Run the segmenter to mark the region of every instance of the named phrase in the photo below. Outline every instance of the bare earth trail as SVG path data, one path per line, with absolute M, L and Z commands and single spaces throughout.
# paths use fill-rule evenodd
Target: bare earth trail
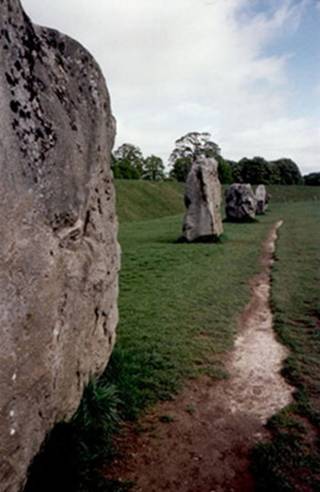
M 226 365 L 230 378 L 214 383 L 208 377 L 189 382 L 184 391 L 173 401 L 160 403 L 138 423 L 146 432 L 138 433 L 133 426 L 127 426 L 118 442 L 123 459 L 115 462 L 107 474 L 109 478 L 135 482 L 134 491 L 149 492 L 223 492 L 240 491 L 249 492 L 254 490 L 254 483 L 249 471 L 249 453 L 253 446 L 267 435 L 264 425 L 271 416 L 291 401 L 292 389 L 280 375 L 281 366 L 287 355 L 286 349 L 276 340 L 272 326 L 272 315 L 269 304 L 270 292 L 270 276 L 278 229 L 283 223 L 275 224 L 263 246 L 261 262 L 262 270 L 251 282 L 252 296 L 239 321 L 239 334 Z M 159 416 L 170 415 L 174 421 L 166 424 L 159 421 Z

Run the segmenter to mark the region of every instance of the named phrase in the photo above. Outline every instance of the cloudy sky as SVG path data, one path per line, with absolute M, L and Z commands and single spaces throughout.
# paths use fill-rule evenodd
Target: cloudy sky
M 103 70 L 111 93 L 113 110 L 118 122 L 117 146 L 126 141 L 138 145 L 145 155 L 158 154 L 166 161 L 176 139 L 189 131 L 209 131 L 226 158 L 235 159 L 260 155 L 271 159 L 285 156 L 294 159 L 306 173 L 320 168 L 320 0 L 54 0 L 21 0 L 25 8 L 35 22 L 59 29 L 80 41 L 95 55 Z

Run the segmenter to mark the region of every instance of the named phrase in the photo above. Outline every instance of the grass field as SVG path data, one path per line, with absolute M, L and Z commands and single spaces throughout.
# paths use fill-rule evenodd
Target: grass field
M 134 417 L 147 405 L 159 399 L 170 397 L 179 387 L 185 376 L 194 376 L 201 370 L 220 378 L 225 375 L 221 361 L 222 354 L 232 346 L 237 316 L 249 299 L 249 289 L 248 280 L 257 272 L 261 244 L 276 217 L 271 213 L 255 224 L 225 224 L 225 236 L 219 244 L 176 244 L 181 228 L 181 216 L 175 216 L 154 220 L 122 224 L 120 228 L 120 239 L 123 253 L 120 280 L 120 324 L 118 328 L 118 341 L 106 374 L 109 381 L 116 384 L 124 403 L 123 412 L 126 417 Z
M 320 469 L 317 442 L 310 438 L 310 433 L 317 435 L 319 418 L 320 310 L 318 291 L 319 286 L 320 204 L 320 188 L 296 187 L 270 187 L 273 198 L 269 212 L 256 223 L 246 224 L 225 224 L 225 234 L 218 244 L 176 244 L 181 231 L 183 189 L 180 184 L 169 182 L 158 184 L 118 181 L 116 185 L 120 226 L 119 238 L 122 248 L 122 264 L 119 301 L 120 319 L 117 342 L 109 365 L 99 384 L 99 391 L 86 397 L 81 407 L 86 409 L 85 420 L 72 422 L 72 440 L 58 445 L 73 454 L 73 462 L 80 448 L 80 465 L 90 469 L 97 458 L 106 459 L 110 453 L 91 445 L 96 434 L 98 441 L 104 431 L 97 423 L 100 415 L 106 415 L 105 400 L 114 409 L 111 396 L 116 392 L 122 418 L 133 419 L 157 400 L 171 398 L 186 379 L 204 372 L 215 378 L 227 377 L 222 362 L 225 353 L 233 347 L 237 317 L 249 300 L 249 280 L 259 269 L 258 261 L 262 242 L 271 226 L 281 218 L 285 221 L 281 231 L 277 254 L 278 258 L 273 270 L 272 298 L 277 331 L 281 340 L 289 346 L 292 354 L 285 367 L 285 374 L 298 389 L 296 404 L 273 419 L 270 425 L 274 433 L 274 442 L 258 447 L 254 457 L 255 468 L 262 491 L 305 490 L 291 488 L 290 480 L 296 481 L 294 470 L 309 474 L 310 483 L 316 483 L 316 476 Z M 86 492 L 119 490 L 116 484 L 100 484 L 95 475 L 87 479 L 89 484 L 67 489 Z M 41 464 L 46 481 L 56 485 L 51 489 L 47 484 L 45 490 L 66 490 L 55 481 L 59 467 L 57 461 L 53 470 L 54 480 Z M 37 492 L 45 489 L 41 483 L 38 488 L 30 488 L 27 492 Z M 91 437 L 82 443 L 82 435 Z M 84 448 L 87 462 L 81 458 Z M 263 479 L 268 488 L 263 488 Z

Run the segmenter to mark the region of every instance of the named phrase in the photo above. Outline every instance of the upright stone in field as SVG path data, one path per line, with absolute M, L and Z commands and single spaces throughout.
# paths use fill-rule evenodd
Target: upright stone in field
M 207 158 L 201 155 L 193 164 L 186 181 L 185 202 L 187 209 L 183 224 L 183 237 L 187 242 L 206 240 L 216 240 L 223 232 L 223 227 L 221 217 L 221 185 L 218 176 L 218 165 L 214 158 Z
M 236 184 L 231 185 L 227 191 L 225 196 L 226 204 L 226 213 L 227 219 L 234 221 L 246 221 L 255 219 L 256 209 L 256 199 L 250 184 L 234 183 Z
M 266 211 L 268 207 L 269 196 L 266 189 L 265 185 L 261 184 L 256 188 L 255 195 L 257 204 L 256 207 L 256 213 L 259 214 L 264 214 Z
M 28 466 L 54 423 L 71 417 L 77 408 L 85 385 L 90 377 L 104 370 L 113 347 L 117 320 L 117 300 L 119 257 L 114 189 L 110 169 L 110 156 L 115 134 L 115 124 L 104 79 L 97 64 L 84 48 L 75 41 L 56 31 L 33 25 L 24 12 L 19 0 L 0 0 L 0 174 L 0 310 L 1 326 L 0 366 L 0 491 L 16 492 L 23 487 Z

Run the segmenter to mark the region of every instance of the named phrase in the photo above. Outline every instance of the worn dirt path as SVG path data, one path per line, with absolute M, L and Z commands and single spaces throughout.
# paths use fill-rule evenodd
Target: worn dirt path
M 272 326 L 272 315 L 269 304 L 270 292 L 270 275 L 278 229 L 282 223 L 275 224 L 263 246 L 261 262 L 262 271 L 251 280 L 252 298 L 239 320 L 239 334 L 226 365 L 231 378 L 215 383 L 207 377 L 188 383 L 186 388 L 174 401 L 161 403 L 138 423 L 145 431 L 138 433 L 135 426 L 127 426 L 118 442 L 123 459 L 116 461 L 106 475 L 110 478 L 135 481 L 134 491 L 149 492 L 223 492 L 240 491 L 249 492 L 254 490 L 254 483 L 249 471 L 249 452 L 256 443 L 267 435 L 264 426 L 268 418 L 291 401 L 292 389 L 280 375 L 282 363 L 287 354 L 286 349 L 276 341 Z M 169 423 L 161 423 L 158 417 L 163 415 L 169 415 L 174 419 Z

